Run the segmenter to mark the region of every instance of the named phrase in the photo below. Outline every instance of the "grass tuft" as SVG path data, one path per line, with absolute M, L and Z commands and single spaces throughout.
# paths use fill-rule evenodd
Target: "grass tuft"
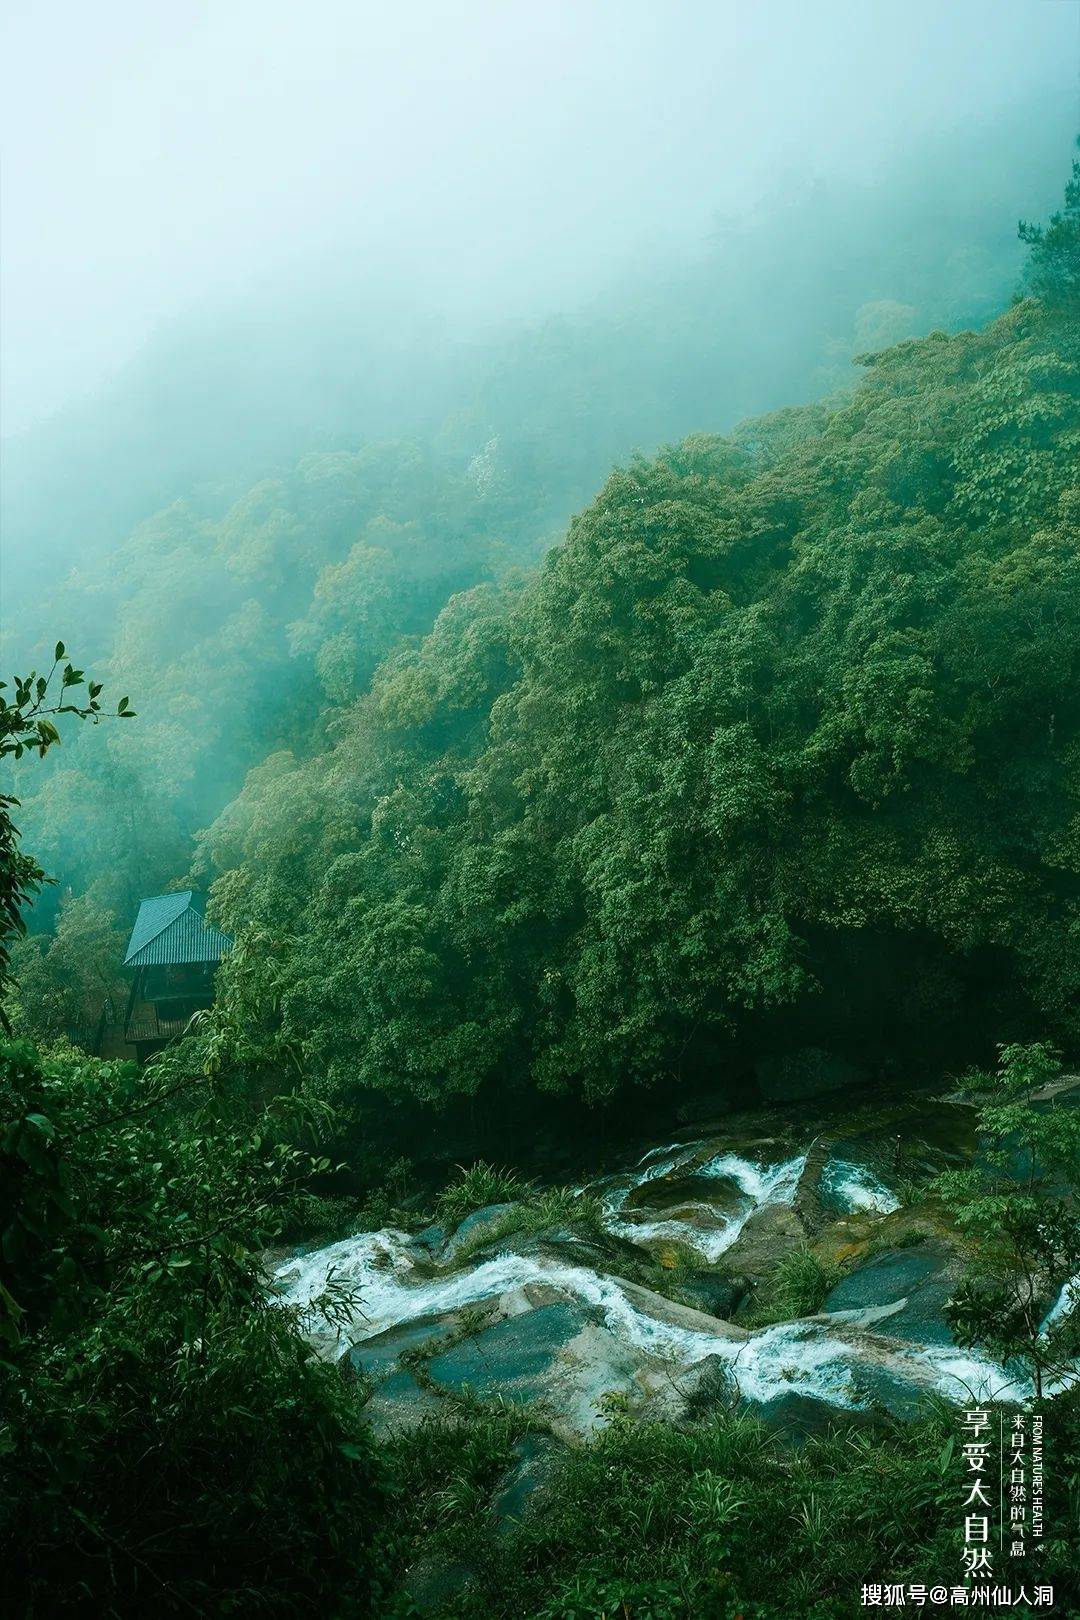
M 528 1185 L 510 1168 L 492 1166 L 483 1161 L 478 1161 L 467 1167 L 458 1165 L 458 1175 L 439 1195 L 436 1205 L 436 1217 L 447 1226 L 456 1225 L 476 1210 L 495 1204 L 511 1202 L 521 1199 L 528 1190 Z

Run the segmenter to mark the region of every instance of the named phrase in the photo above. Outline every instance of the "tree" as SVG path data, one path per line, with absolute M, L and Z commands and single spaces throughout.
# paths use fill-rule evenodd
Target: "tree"
M 310 1353 L 302 1332 L 316 1317 L 281 1308 L 268 1291 L 262 1261 L 309 1176 L 329 1166 L 290 1140 L 305 1129 L 302 1104 L 247 1110 L 233 1106 L 228 1069 L 205 1063 L 200 1042 L 156 1071 L 64 1055 L 42 1060 L 26 1043 L 0 1043 L 0 1543 L 7 1603 L 19 1614 L 121 1616 L 247 1613 L 294 1615 L 324 1613 L 327 1590 L 350 1613 L 365 1613 L 376 1478 L 360 1393 Z M 320 1308 L 329 1313 L 356 1301 L 341 1292 Z
M 67 663 L 64 643 L 57 642 L 50 672 L 43 676 L 32 670 L 26 677 L 15 677 L 13 697 L 7 697 L 8 683 L 0 681 L 0 759 L 9 756 L 17 762 L 29 751 L 42 758 L 61 739 L 55 720 L 65 714 L 96 723 L 102 718 L 100 682 L 87 681 L 84 672 Z M 12 796 L 0 794 L 0 1022 L 6 1030 L 10 1028 L 3 1004 L 10 986 L 10 956 L 12 940 L 25 933 L 24 909 L 47 880 L 43 870 L 34 859 L 20 849 L 18 832 L 10 813 L 20 802 Z M 119 718 L 134 718 L 127 696 L 121 698 L 114 713 Z M 52 683 L 61 667 L 60 691 L 57 695 Z M 85 697 L 75 700 L 85 687 Z
M 44 1043 L 63 1033 L 76 1040 L 92 1037 L 104 1008 L 112 1007 L 109 1018 L 119 1017 L 127 992 L 121 968 L 126 937 L 113 912 L 91 893 L 63 901 L 52 934 L 31 934 L 15 944 L 11 965 L 16 982 L 9 1003 L 13 1029 L 23 1035 Z
M 950 1301 L 949 1318 L 961 1346 L 980 1345 L 1005 1362 L 1014 1361 L 1026 1367 L 1040 1399 L 1047 1383 L 1070 1370 L 1076 1351 L 1074 1326 L 1068 1321 L 1047 1329 L 1047 1306 L 1080 1268 L 1080 1112 L 1033 1096 L 1061 1072 L 1058 1054 L 1048 1043 L 1003 1046 L 995 1072 L 973 1071 L 963 1082 L 976 1098 L 980 1149 L 976 1164 L 967 1170 L 946 1172 L 937 1178 L 936 1187 L 974 1247 L 975 1264 Z
M 296 1093 L 258 1101 L 238 1094 L 234 1075 L 253 1059 L 260 1008 L 240 986 L 191 1040 L 171 1049 L 149 1071 L 61 1052 L 43 1059 L 29 1043 L 0 1040 L 0 1551 L 7 1604 L 21 1615 L 127 1616 L 226 1613 L 323 1614 L 327 1589 L 349 1613 L 365 1612 L 371 1573 L 369 1524 L 377 1501 L 376 1475 L 359 1392 L 311 1355 L 302 1335 L 307 1315 L 280 1307 L 268 1293 L 263 1261 L 308 1180 L 331 1166 L 303 1144 L 325 1128 L 326 1112 Z M 85 703 L 48 701 L 49 677 L 21 679 L 0 713 L 0 748 L 18 758 L 31 748 L 40 756 L 60 740 L 51 715 L 99 718 L 101 686 L 89 682 Z M 21 903 L 46 880 L 38 863 L 20 852 L 7 798 L 0 807 L 5 860 L 0 939 L 10 988 L 10 946 L 22 926 Z M 334 1320 L 357 1302 L 348 1291 L 330 1291 L 315 1311 Z M 77 690 L 85 677 L 67 665 L 62 690 Z
M 1071 177 L 1066 186 L 1064 209 L 1053 214 L 1045 227 L 1021 222 L 1018 235 L 1032 249 L 1026 279 L 1032 292 L 1050 304 L 1063 307 L 1074 306 L 1080 301 L 1080 159 L 1073 161 Z

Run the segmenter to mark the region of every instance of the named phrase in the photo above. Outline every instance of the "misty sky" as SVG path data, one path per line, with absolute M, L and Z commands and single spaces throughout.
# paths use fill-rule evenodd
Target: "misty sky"
M 8 0 L 0 45 L 4 67 L 3 430 L 12 433 L 115 373 L 154 328 L 199 301 L 235 296 L 281 275 L 316 286 L 328 270 L 384 274 L 449 312 L 529 313 L 590 295 L 610 271 L 661 242 L 696 239 L 717 215 L 758 204 L 787 176 L 865 174 L 925 133 L 979 121 L 1034 90 L 1061 100 L 1077 81 L 1080 0 L 455 0 L 296 0 L 172 0 Z

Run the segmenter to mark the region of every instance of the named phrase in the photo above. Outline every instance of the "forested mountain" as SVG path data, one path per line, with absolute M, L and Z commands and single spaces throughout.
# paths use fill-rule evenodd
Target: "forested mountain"
M 729 1067 L 732 1038 L 753 1030 L 756 1046 L 897 1050 L 914 1031 L 970 1040 L 993 1006 L 998 1033 L 1038 1026 L 1077 1038 L 1077 680 L 1080 673 L 1080 342 L 1072 293 L 1048 307 L 1028 299 L 981 332 L 908 341 L 866 360 L 866 378 L 849 402 L 765 417 L 728 438 L 699 438 L 618 471 L 524 588 L 484 586 L 454 599 L 421 645 L 392 656 L 316 758 L 271 757 L 200 844 L 227 927 L 252 922 L 288 938 L 284 1021 L 314 1063 L 350 1083 L 427 1097 L 524 1083 L 599 1097 L 635 1081 L 660 1083 Z
M 469 429 L 310 452 L 217 510 L 188 492 L 41 600 L 95 678 L 56 656 L 0 693 L 0 746 L 25 805 L 0 794 L 0 967 L 17 981 L 0 1014 L 0 1540 L 11 1599 L 25 1615 L 343 1615 L 675 1619 L 857 1615 L 869 1544 L 904 1582 L 959 1571 L 965 1456 L 947 1407 L 902 1428 L 927 1393 L 981 1371 L 958 1351 L 989 1346 L 1008 1393 L 1019 1356 L 1056 1437 L 1040 1571 L 1065 1599 L 1076 1587 L 1078 1119 L 1059 1060 L 1080 1038 L 1080 162 L 1060 213 L 1022 231 L 1027 268 L 1016 300 L 979 328 L 905 335 L 925 319 L 861 298 L 858 384 L 619 462 L 561 539 L 552 532 L 607 440 L 536 389 L 534 424 L 515 438 L 491 404 Z M 712 1136 L 645 1153 L 632 1177 L 538 1188 L 481 1162 L 435 1193 L 430 1168 L 394 1159 L 395 1125 L 496 1121 L 503 1142 L 539 1097 L 588 1127 L 650 1087 L 671 1122 L 694 1085 L 718 1108 L 772 1094 L 799 1104 L 823 1081 L 975 1061 L 1002 1042 L 1001 1063 L 932 1099 L 947 1146 L 893 1137 L 890 1185 L 858 1183 L 853 1144 L 907 1126 L 926 1096 L 886 1109 L 884 1085 L 847 1092 L 850 1114 L 779 1161 L 780 1121 L 751 1115 L 752 1161 Z M 110 988 L 127 913 L 140 891 L 184 879 L 211 892 L 211 919 L 237 936 L 207 1009 L 145 1067 L 91 1058 L 61 1037 Z M 669 1201 L 715 1184 L 707 1257 L 648 1250 L 630 1200 L 666 1178 Z M 808 1368 L 846 1431 L 775 1441 L 742 1400 L 774 1414 Z M 922 1246 L 914 1261 L 943 1293 L 935 1318 L 897 1325 L 909 1297 L 834 1298 Z M 44 881 L 34 856 L 63 879 L 54 934 L 19 940 L 21 906 Z M 838 1205 L 826 1163 L 855 1177 L 862 1200 Z M 535 1398 L 540 1367 L 582 1426 Z
M 387 653 L 428 633 L 452 596 L 484 583 L 506 593 L 560 535 L 570 514 L 590 501 L 614 462 L 692 431 L 852 386 L 852 357 L 933 327 L 952 331 L 981 321 L 1008 302 L 1022 254 L 992 178 L 1012 171 L 985 160 L 985 145 L 1014 150 L 1010 122 L 958 144 L 951 170 L 928 185 L 929 153 L 917 153 L 882 186 L 809 190 L 778 199 L 760 216 L 726 224 L 690 264 L 657 259 L 575 314 L 449 339 L 376 279 L 348 298 L 341 289 L 302 321 L 267 294 L 241 319 L 223 312 L 218 333 L 166 335 L 105 399 L 7 446 L 5 458 L 5 658 L 15 668 L 45 658 L 37 627 L 59 627 L 87 664 L 133 700 L 139 728 L 75 737 L 38 772 L 15 771 L 26 837 L 59 882 L 38 901 L 34 930 L 54 930 L 63 897 L 79 903 L 60 928 L 109 962 L 139 896 L 184 877 L 198 833 L 226 811 L 249 771 L 278 773 L 277 755 L 319 756 Z M 1045 149 L 1025 143 L 1032 190 L 1050 189 L 1052 130 Z M 101 984 L 73 985 L 64 1024 L 85 1023 Z
M 228 928 L 256 924 L 285 940 L 284 1027 L 310 1060 L 343 1083 L 429 1099 L 523 1082 L 600 1097 L 629 1082 L 724 1074 L 751 1037 L 757 1054 L 896 1051 L 916 1031 L 962 1047 L 994 1001 L 997 1031 L 1075 1034 L 1075 849 L 1077 339 L 1072 290 L 1042 287 L 980 333 L 934 334 L 864 357 L 864 379 L 851 397 L 751 421 L 727 438 L 702 437 L 617 471 L 532 578 L 510 565 L 528 554 L 532 517 L 492 440 L 466 467 L 413 445 L 307 457 L 291 478 L 263 483 L 217 524 L 176 507 L 141 529 L 98 587 L 120 626 L 109 673 L 137 696 L 144 717 L 102 750 L 88 733 L 25 813 L 35 847 L 76 885 L 129 911 L 140 889 L 185 870 L 188 832 L 227 799 L 237 762 L 262 758 L 239 797 L 199 836 L 194 877 L 212 882 Z

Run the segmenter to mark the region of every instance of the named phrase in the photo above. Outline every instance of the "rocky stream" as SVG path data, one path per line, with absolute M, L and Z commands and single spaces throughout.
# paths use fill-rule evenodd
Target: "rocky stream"
M 1020 1368 L 1002 1366 L 954 1344 L 944 1307 L 964 1267 L 963 1243 L 924 1188 L 936 1170 L 968 1160 L 976 1149 L 972 1109 L 961 1097 L 937 1095 L 854 1108 L 848 1103 L 809 1114 L 756 1116 L 691 1127 L 566 1191 L 567 1218 L 538 1229 L 523 1203 L 476 1209 L 451 1231 L 435 1225 L 367 1231 L 278 1261 L 275 1286 L 285 1303 L 307 1306 L 333 1284 L 348 1286 L 359 1301 L 340 1322 L 312 1327 L 318 1351 L 371 1382 L 371 1419 L 381 1430 L 414 1423 L 462 1394 L 535 1403 L 554 1435 L 569 1441 L 587 1434 L 618 1410 L 677 1421 L 697 1404 L 719 1398 L 749 1403 L 771 1425 L 803 1433 L 836 1421 L 863 1422 L 884 1411 L 908 1417 L 934 1392 L 959 1400 L 1022 1400 L 1031 1393 Z M 827 1292 L 811 1313 L 771 1322 L 762 1307 L 779 1262 L 797 1252 L 829 1279 Z M 1045 1303 L 1048 1321 L 1075 1304 L 1072 1284 Z M 590 1219 L 572 1218 L 579 1198 Z

